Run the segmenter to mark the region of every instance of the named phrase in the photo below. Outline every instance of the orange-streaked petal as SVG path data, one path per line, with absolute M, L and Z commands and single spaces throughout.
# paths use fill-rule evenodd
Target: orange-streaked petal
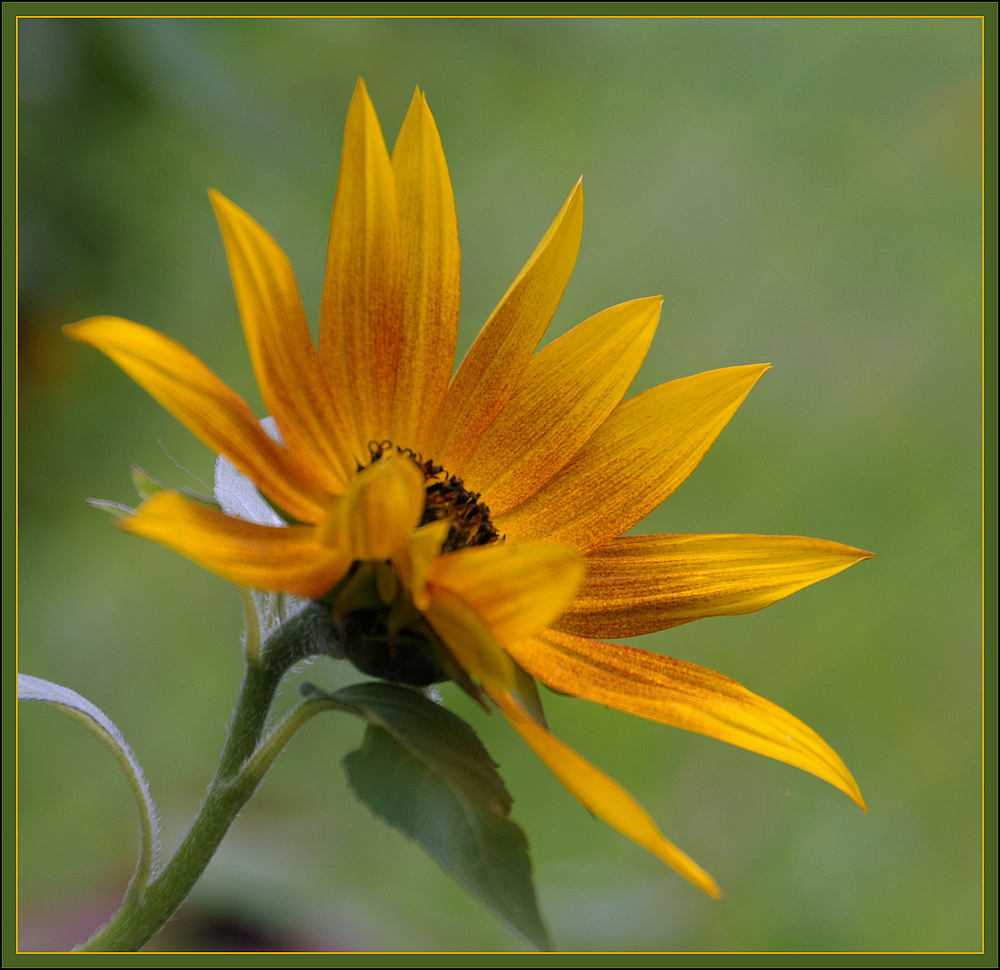
M 311 526 L 269 527 L 235 518 L 183 498 L 175 492 L 162 491 L 147 499 L 132 516 L 123 517 L 117 524 L 125 531 L 148 538 L 174 549 L 209 570 L 239 585 L 264 590 L 284 592 L 310 598 L 323 596 L 343 577 L 350 565 L 351 557 L 317 542 L 317 530 Z
M 424 476 L 411 459 L 396 452 L 390 452 L 359 473 L 346 493 L 336 500 L 324 522 L 318 528 L 318 542 L 349 552 L 351 560 L 386 561 L 404 547 L 410 533 L 417 525 L 423 511 L 425 498 Z
M 569 791 L 592 813 L 632 840 L 655 855 L 711 897 L 719 898 L 721 893 L 714 879 L 684 853 L 665 838 L 644 808 L 620 785 L 591 764 L 529 716 L 509 695 L 492 696 L 514 728 Z
M 485 431 L 505 406 L 556 310 L 575 264 L 582 230 L 583 206 L 582 184 L 578 182 L 542 240 L 492 314 L 463 361 L 452 383 L 436 427 L 430 453 L 453 474 L 461 476 L 465 465 Z
M 335 494 L 345 491 L 356 467 L 347 444 L 343 421 L 331 397 L 311 338 L 292 266 L 272 237 L 240 208 L 212 189 L 210 196 L 222 234 L 247 343 L 261 392 L 270 414 L 275 418 L 286 448 L 326 491 Z
M 355 457 L 365 461 L 368 441 L 388 438 L 389 422 L 404 350 L 403 282 L 395 183 L 388 154 L 377 117 L 363 82 L 359 80 L 347 115 L 339 176 L 330 234 L 320 316 L 320 353 L 332 392 L 351 409 Z
M 595 641 L 551 630 L 508 646 L 509 652 L 526 671 L 551 688 L 629 713 L 706 735 L 798 767 L 831 783 L 865 808 L 858 785 L 841 759 L 812 729 L 781 708 L 756 695 L 729 678 L 699 666 L 619 644 Z
M 438 132 L 424 95 L 417 90 L 393 150 L 392 161 L 398 204 L 403 273 L 404 345 L 400 359 L 388 437 L 420 453 L 427 448 L 435 417 L 442 406 L 452 372 L 459 316 L 460 288 L 460 256 L 457 217 L 448 169 Z
M 571 544 L 585 553 L 622 534 L 669 496 L 691 473 L 769 364 L 720 369 L 665 383 L 620 404 L 571 461 L 547 486 L 518 507 L 493 519 L 500 533 L 515 541 L 544 539 Z
M 744 614 L 759 610 L 807 586 L 838 573 L 872 554 L 839 543 L 793 536 L 726 535 L 651 535 L 619 538 L 588 553 L 586 577 L 575 599 L 556 624 L 559 630 L 588 637 L 617 638 L 650 633 L 705 617 Z
M 662 298 L 640 299 L 607 309 L 582 323 L 541 350 L 531 360 L 506 407 L 483 436 L 476 451 L 464 469 L 463 478 L 472 490 L 486 494 L 492 515 L 501 515 L 534 494 L 568 463 L 622 399 L 644 359 L 657 326 Z
M 149 328 L 120 318 L 95 317 L 64 327 L 64 332 L 73 339 L 92 345 L 107 355 L 155 399 L 214 451 L 225 455 L 277 505 L 301 521 L 318 521 L 325 512 L 329 497 L 300 465 L 293 462 L 288 452 L 267 435 L 244 400 L 227 386 L 193 354 L 177 342 Z
M 583 577 L 584 567 L 582 560 L 571 547 L 540 543 L 516 545 L 498 544 L 472 547 L 439 557 L 427 566 L 426 578 L 433 598 L 435 588 L 444 587 L 457 594 L 474 609 L 502 646 L 514 640 L 529 636 L 552 623 L 571 601 Z

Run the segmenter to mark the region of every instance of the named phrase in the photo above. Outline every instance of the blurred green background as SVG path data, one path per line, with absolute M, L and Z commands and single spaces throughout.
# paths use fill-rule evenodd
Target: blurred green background
M 754 616 L 707 620 L 643 639 L 643 646 L 720 670 L 802 717 L 835 747 L 857 776 L 871 809 L 867 817 L 835 790 L 800 771 L 698 736 L 549 694 L 554 731 L 632 790 L 671 838 L 718 878 L 726 897 L 715 903 L 582 809 L 497 717 L 487 718 L 447 689 L 448 703 L 473 723 L 500 764 L 534 848 L 539 893 L 558 948 L 592 950 L 979 950 L 980 858 L 979 422 L 980 22 L 951 19 L 408 20 L 270 19 L 20 20 L 20 669 L 79 690 L 115 719 L 143 762 L 161 809 L 168 848 L 180 837 L 210 777 L 240 674 L 240 611 L 232 588 L 171 552 L 116 532 L 108 518 L 82 503 L 90 495 L 133 504 L 127 468 L 132 461 L 175 486 L 209 487 L 214 457 L 98 352 L 64 340 L 59 326 L 99 312 L 148 323 L 186 344 L 260 409 L 205 188 L 213 185 L 251 213 L 286 247 L 315 320 L 344 116 L 357 77 L 365 77 L 391 146 L 416 84 L 426 91 L 444 140 L 457 200 L 463 247 L 462 353 L 582 173 L 587 197 L 583 250 L 550 336 L 605 307 L 635 297 L 665 293 L 662 324 L 634 390 L 714 367 L 768 361 L 774 365 L 690 480 L 636 531 L 784 533 L 831 538 L 877 552 L 877 558 Z M 231 832 L 182 915 L 152 948 L 504 950 L 523 946 L 398 834 L 372 818 L 347 791 L 339 761 L 360 739 L 359 723 L 335 716 L 314 720 L 290 746 Z M 24 949 L 69 947 L 115 908 L 135 860 L 135 822 L 127 784 L 95 739 L 41 704 L 20 712 L 20 894 Z M 329 688 L 361 678 L 329 662 L 301 674 Z

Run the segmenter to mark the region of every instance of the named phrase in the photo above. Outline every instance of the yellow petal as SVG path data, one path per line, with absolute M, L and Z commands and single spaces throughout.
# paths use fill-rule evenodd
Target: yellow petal
M 349 552 L 351 560 L 378 561 L 388 560 L 405 546 L 409 533 L 418 523 L 423 511 L 425 495 L 423 474 L 410 458 L 391 451 L 358 474 L 346 494 L 335 501 L 327 517 L 318 529 L 319 541 L 325 545 Z
M 586 552 L 622 534 L 670 495 L 692 472 L 755 383 L 770 365 L 752 365 L 711 371 L 663 384 L 620 404 L 571 461 L 555 478 L 522 505 L 493 519 L 499 531 L 515 541 L 542 539 L 564 542 Z
M 125 531 L 148 538 L 174 549 L 209 570 L 241 586 L 289 593 L 316 599 L 328 592 L 345 574 L 351 563 L 350 557 L 317 542 L 317 529 L 310 526 L 270 527 L 244 521 L 187 500 L 174 492 L 162 491 L 147 499 L 132 516 L 123 517 L 117 524 Z
M 149 328 L 119 318 L 95 317 L 63 328 L 72 339 L 92 345 L 106 354 L 154 398 L 213 450 L 225 455 L 277 505 L 301 521 L 316 522 L 324 513 L 330 498 L 304 468 L 295 463 L 287 451 L 267 436 L 243 399 L 229 388 L 196 357 L 177 342 Z
M 429 603 L 422 613 L 463 670 L 479 680 L 488 691 L 505 692 L 516 684 L 516 674 L 513 662 L 501 646 L 493 632 L 472 606 L 456 593 L 444 587 L 428 587 Z
M 376 114 L 363 83 L 359 81 L 349 110 L 345 130 L 340 171 L 330 233 L 320 316 L 320 353 L 332 391 L 351 408 L 355 457 L 364 462 L 369 441 L 389 438 L 389 422 L 404 350 L 403 283 L 395 184 L 390 161 Z
M 575 264 L 582 228 L 583 205 L 582 186 L 578 183 L 527 263 L 497 306 L 462 363 L 449 390 L 444 407 L 437 422 L 430 453 L 453 474 L 461 476 L 465 465 L 485 431 L 505 406 L 556 310 Z
M 459 316 L 460 286 L 460 255 L 457 218 L 450 179 L 438 131 L 423 94 L 418 90 L 415 94 L 391 156 L 398 203 L 403 272 L 404 344 L 399 363 L 389 438 L 419 452 L 427 449 L 433 422 L 443 402 L 452 371 Z
M 404 548 L 393 558 L 403 584 L 409 590 L 415 606 L 419 610 L 425 610 L 430 604 L 430 595 L 427 590 L 426 577 L 431 563 L 439 556 L 443 545 L 447 538 L 451 523 L 445 520 L 438 520 L 411 531 L 407 537 Z
M 583 577 L 583 563 L 574 550 L 565 546 L 538 543 L 521 545 L 501 544 L 467 548 L 438 558 L 429 565 L 425 576 L 434 596 L 434 587 L 444 587 L 457 594 L 472 607 L 502 647 L 514 640 L 531 635 L 554 621 L 572 599 Z
M 593 316 L 553 342 L 532 358 L 506 407 L 484 435 L 462 475 L 470 489 L 487 495 L 492 515 L 501 515 L 535 493 L 569 462 L 621 400 L 644 359 L 659 318 L 661 297 L 636 300 L 611 308 Z
M 568 790 L 595 815 L 620 832 L 654 854 L 714 899 L 722 894 L 713 878 L 685 854 L 664 837 L 650 816 L 626 790 L 554 736 L 519 707 L 510 695 L 492 697 L 515 729 Z
M 265 404 L 278 425 L 286 448 L 326 491 L 335 494 L 344 491 L 355 470 L 342 419 L 329 392 L 309 331 L 292 267 L 280 247 L 249 215 L 213 189 L 210 195 L 226 249 L 236 297 L 251 358 Z
M 626 637 L 653 632 L 705 617 L 744 614 L 759 610 L 813 583 L 829 577 L 872 555 L 866 552 L 830 541 L 792 536 L 724 535 L 654 535 L 619 538 L 590 552 L 586 558 L 587 574 L 577 596 L 556 624 L 560 630 L 588 637 Z
M 729 678 L 699 666 L 622 645 L 590 640 L 551 630 L 507 646 L 510 653 L 526 671 L 551 688 L 629 713 L 706 735 L 799 767 L 831 783 L 865 808 L 859 787 L 841 759 L 813 730 L 783 709 L 756 695 Z

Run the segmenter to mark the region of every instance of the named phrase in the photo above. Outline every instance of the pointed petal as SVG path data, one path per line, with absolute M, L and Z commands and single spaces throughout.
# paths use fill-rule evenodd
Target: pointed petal
M 395 183 L 389 158 L 375 111 L 363 83 L 359 81 L 349 110 L 345 130 L 340 172 L 330 234 L 320 317 L 320 353 L 332 391 L 351 407 L 355 456 L 363 462 L 367 454 L 367 441 L 384 439 L 390 436 L 389 418 L 396 393 L 395 383 L 402 364 L 404 318 L 403 314 L 402 273 Z
M 396 452 L 390 452 L 358 474 L 346 494 L 336 500 L 327 517 L 318 529 L 318 540 L 329 547 L 341 549 L 350 554 L 350 560 L 386 561 L 404 547 L 411 530 L 416 527 L 423 511 L 425 495 L 423 474 L 411 459 Z
M 444 407 L 436 424 L 436 433 L 430 452 L 453 474 L 461 476 L 465 465 L 485 431 L 507 403 L 534 350 L 554 315 L 575 264 L 582 228 L 583 200 L 581 183 L 577 184 L 544 237 L 489 319 L 462 363 L 449 390 Z
M 504 648 L 510 640 L 531 635 L 551 623 L 572 598 L 583 574 L 583 565 L 575 551 L 567 547 L 538 544 L 518 547 L 499 544 L 481 547 L 472 547 L 436 558 L 426 566 L 426 588 L 415 595 L 428 602 L 423 614 L 462 667 L 490 692 L 504 692 L 517 686 L 518 675 Z
M 587 554 L 587 576 L 575 599 L 558 621 L 557 629 L 587 637 L 627 637 L 661 630 L 705 617 L 744 614 L 759 610 L 811 584 L 832 576 L 872 554 L 839 543 L 793 536 L 723 535 L 655 535 L 618 538 Z
M 464 671 L 478 679 L 488 691 L 503 692 L 513 687 L 517 681 L 514 665 L 509 656 L 502 648 L 493 632 L 472 606 L 456 593 L 444 587 L 429 587 L 429 604 L 422 614 Z
M 270 414 L 275 418 L 287 450 L 328 493 L 343 493 L 355 470 L 343 422 L 331 397 L 312 342 L 291 264 L 271 236 L 240 208 L 212 189 L 210 196 L 222 234 L 247 343 L 261 392 Z
M 583 562 L 571 547 L 540 543 L 516 545 L 499 543 L 486 546 L 472 547 L 439 557 L 428 566 L 426 579 L 433 592 L 436 587 L 446 588 L 457 594 L 474 609 L 502 646 L 514 640 L 531 635 L 554 621 L 572 599 L 583 577 Z
M 493 519 L 498 530 L 512 540 L 546 539 L 568 543 L 586 552 L 622 534 L 670 495 L 692 472 L 755 383 L 770 365 L 752 365 L 711 371 L 663 384 L 620 404 L 571 461 L 550 483 L 517 508 Z
M 570 792 L 595 815 L 620 832 L 654 854 L 710 896 L 718 899 L 722 894 L 712 877 L 662 835 L 652 818 L 626 790 L 558 739 L 521 709 L 508 694 L 493 698 L 515 729 Z
M 281 508 L 302 521 L 317 521 L 324 513 L 330 497 L 314 482 L 307 470 L 294 463 L 288 452 L 268 437 L 244 400 L 229 388 L 193 354 L 177 342 L 149 328 L 119 318 L 95 317 L 63 328 L 72 339 L 92 345 L 107 355 L 155 399 L 213 450 L 226 456 Z
M 460 255 L 457 218 L 450 179 L 438 131 L 423 94 L 417 90 L 391 155 L 399 212 L 403 274 L 404 326 L 401 334 L 405 340 L 391 418 L 390 438 L 420 453 L 428 447 L 433 422 L 443 402 L 452 371 L 459 316 L 460 286 Z
M 470 488 L 487 496 L 492 515 L 500 515 L 525 501 L 567 464 L 620 402 L 644 359 L 659 320 L 661 297 L 635 300 L 598 313 L 548 345 L 531 359 L 507 406 L 484 435 L 462 475 Z
M 205 568 L 239 585 L 262 590 L 283 592 L 316 599 L 328 592 L 345 574 L 351 563 L 349 556 L 318 543 L 316 528 L 305 526 L 274 528 L 244 521 L 187 500 L 174 492 L 163 491 L 155 494 L 138 508 L 135 515 L 121 518 L 117 524 L 125 531 L 154 540 L 186 556 Z
M 799 767 L 831 783 L 865 808 L 859 788 L 843 761 L 812 729 L 776 705 L 756 695 L 729 678 L 699 666 L 622 645 L 590 640 L 551 630 L 508 646 L 509 652 L 527 672 L 555 690 L 599 703 L 625 712 L 700 733 Z

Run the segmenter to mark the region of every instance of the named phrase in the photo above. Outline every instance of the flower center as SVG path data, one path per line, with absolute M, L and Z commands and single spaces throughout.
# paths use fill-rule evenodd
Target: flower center
M 424 475 L 426 484 L 425 508 L 419 524 L 423 526 L 435 521 L 450 519 L 450 529 L 441 552 L 450 552 L 471 546 L 484 545 L 498 541 L 501 537 L 492 522 L 489 507 L 480 501 L 480 494 L 468 490 L 461 479 L 448 473 L 440 466 L 407 449 L 399 448 L 388 441 L 372 442 L 368 445 L 372 464 L 394 448 L 398 453 L 409 456 Z
M 333 613 L 339 624 L 343 638 L 345 656 L 362 672 L 389 681 L 422 687 L 462 675 L 446 649 L 414 604 L 408 591 L 402 587 L 391 563 L 356 562 L 333 595 Z M 426 493 L 424 509 L 418 527 L 438 521 L 449 521 L 449 530 L 441 549 L 442 553 L 499 541 L 501 537 L 491 521 L 489 508 L 480 501 L 480 495 L 467 489 L 462 480 L 409 449 L 401 448 L 388 441 L 369 442 L 370 465 L 393 451 L 411 459 L 424 476 Z

